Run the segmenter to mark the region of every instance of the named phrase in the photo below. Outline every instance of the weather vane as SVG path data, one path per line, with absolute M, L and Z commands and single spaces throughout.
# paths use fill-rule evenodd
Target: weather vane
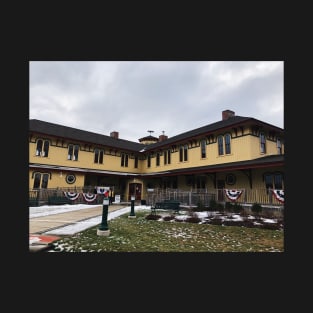
M 155 132 L 152 130 L 148 130 L 148 131 L 150 134 L 151 137 L 151 133 Z

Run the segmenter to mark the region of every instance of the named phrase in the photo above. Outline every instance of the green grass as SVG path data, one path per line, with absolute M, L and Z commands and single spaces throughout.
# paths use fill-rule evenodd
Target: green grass
M 128 214 L 126 214 L 108 221 L 108 225 L 110 232 L 110 236 L 101 236 L 97 235 L 97 230 L 99 225 L 78 233 L 72 236 L 65 236 L 61 239 L 53 243 L 53 251 L 58 252 L 284 252 L 284 234 L 283 230 L 274 230 L 233 226 L 224 226 L 205 224 L 201 224 L 182 222 L 148 220 L 144 217 L 151 213 L 142 211 L 136 213 L 136 218 L 128 218 Z

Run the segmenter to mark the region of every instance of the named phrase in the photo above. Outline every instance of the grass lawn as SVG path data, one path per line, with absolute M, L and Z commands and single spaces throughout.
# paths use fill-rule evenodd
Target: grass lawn
M 110 236 L 101 236 L 97 235 L 97 230 L 99 225 L 78 233 L 72 236 L 65 236 L 52 244 L 52 249 L 47 252 L 284 252 L 284 231 L 258 228 L 253 228 L 238 226 L 226 226 L 196 223 L 173 221 L 165 221 L 149 220 L 145 218 L 150 213 L 144 211 L 136 213 L 136 218 L 128 218 L 128 214 L 124 214 L 107 222 L 110 232 Z

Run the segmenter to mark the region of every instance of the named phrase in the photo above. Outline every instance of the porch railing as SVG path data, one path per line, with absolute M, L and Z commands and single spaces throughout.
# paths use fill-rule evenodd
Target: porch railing
M 155 189 L 149 189 L 143 193 L 143 199 L 145 198 L 147 205 L 153 205 L 157 202 L 167 199 L 171 199 L 179 201 L 183 205 L 192 207 L 200 204 L 207 207 L 209 206 L 212 199 L 220 203 L 230 202 L 223 189 L 192 189 L 188 190 L 153 188 Z M 277 200 L 274 196 L 270 189 L 261 188 L 257 189 L 237 189 L 242 191 L 242 195 L 234 202 L 244 205 L 250 205 L 254 203 L 260 204 L 264 206 L 283 208 L 284 204 Z M 76 187 L 74 188 L 68 188 L 56 189 L 52 188 L 46 189 L 33 189 L 29 190 L 29 206 L 35 206 L 49 204 L 49 197 L 65 197 L 64 192 L 81 193 L 94 193 L 94 187 Z M 76 199 L 69 202 L 72 204 L 86 203 L 93 204 L 102 204 L 104 195 L 98 194 L 95 200 L 91 203 L 86 201 L 81 195 Z M 128 199 L 122 193 L 121 198 Z

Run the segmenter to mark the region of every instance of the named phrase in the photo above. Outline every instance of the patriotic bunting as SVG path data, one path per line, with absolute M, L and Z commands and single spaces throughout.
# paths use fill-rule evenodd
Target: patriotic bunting
M 97 191 L 97 194 L 103 194 L 111 188 L 109 187 L 98 187 L 100 186 L 96 187 Z
M 232 201 L 236 201 L 241 195 L 243 191 L 241 190 L 236 190 L 224 189 L 226 195 L 228 199 L 230 199 Z
M 83 193 L 83 198 L 84 196 L 85 201 L 90 202 L 94 201 L 96 199 L 97 195 L 98 194 Z
M 66 192 L 64 191 L 65 196 L 69 199 L 73 201 L 77 199 L 79 197 L 80 193 L 72 192 Z
M 279 202 L 284 203 L 284 190 L 280 189 L 273 189 L 272 191 L 275 197 Z

